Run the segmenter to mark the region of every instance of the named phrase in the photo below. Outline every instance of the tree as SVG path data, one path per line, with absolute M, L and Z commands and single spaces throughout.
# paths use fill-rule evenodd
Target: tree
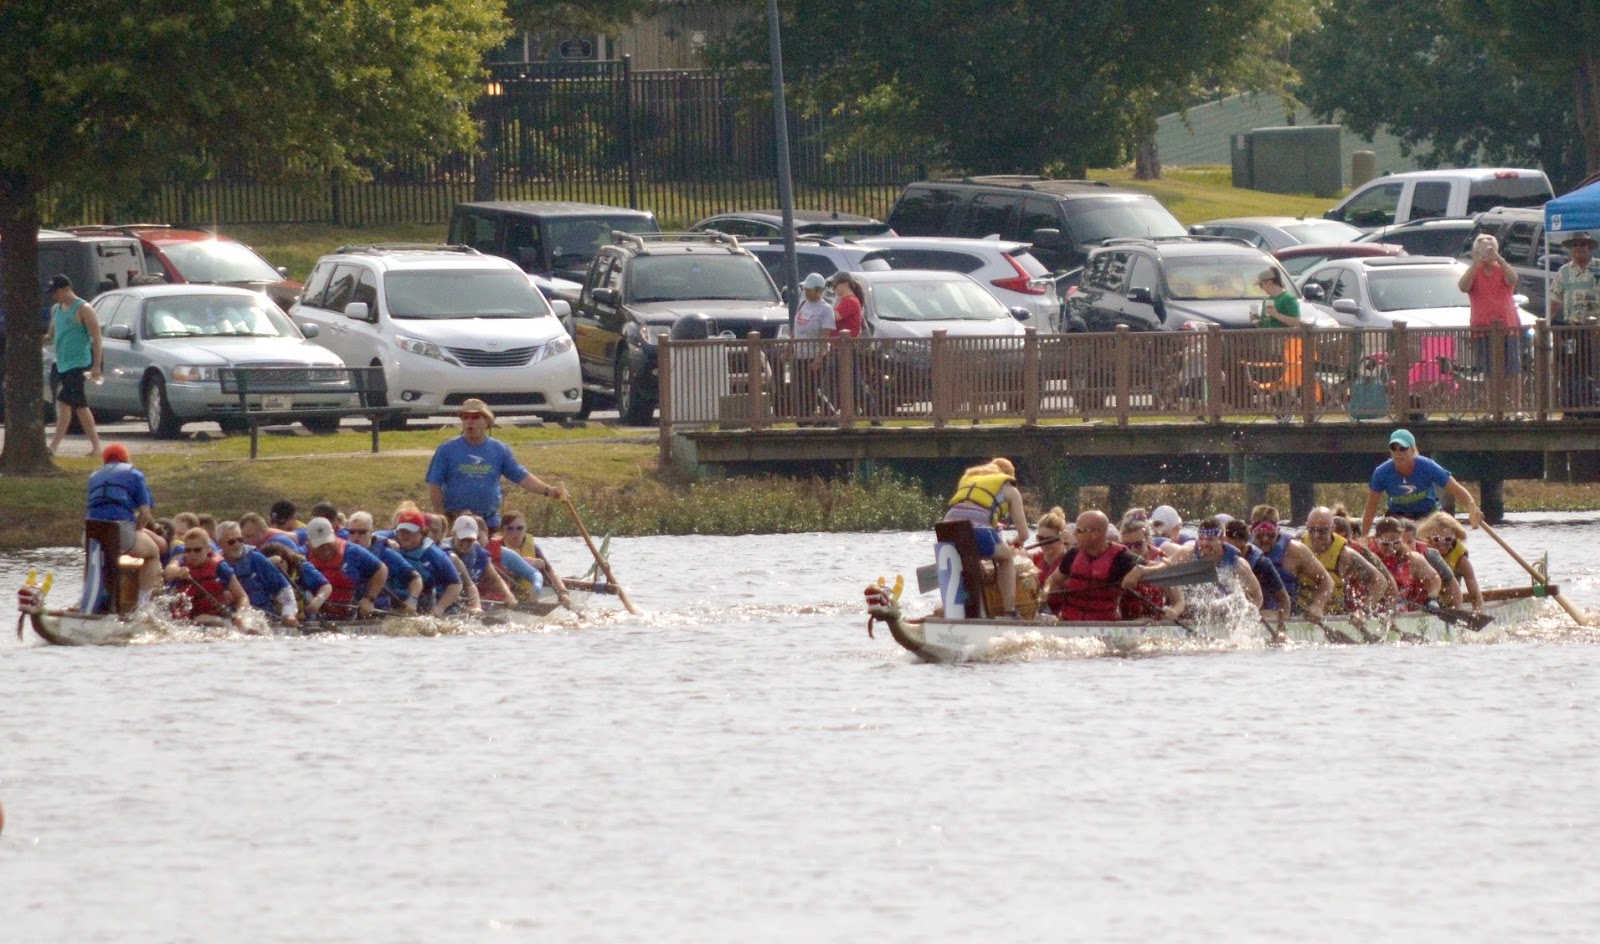
M 1232 63 L 1252 31 L 1286 0 L 1144 0 L 813 0 L 804 5 L 786 4 L 783 26 L 787 72 L 811 79 L 794 84 L 797 107 L 841 118 L 836 147 L 923 154 L 928 164 L 968 173 L 1064 173 L 1080 177 L 1087 167 L 1120 163 L 1138 135 L 1132 103 Z M 756 23 L 722 57 L 724 61 L 765 62 L 765 24 Z
M 470 143 L 473 131 L 466 105 L 478 95 L 484 55 L 507 31 L 500 0 L 178 0 L 132 5 L 111 0 L 76 0 L 66 6 L 50 0 L 6 0 L 0 15 L 0 177 L 0 302 L 7 313 L 6 431 L 0 474 L 28 474 L 51 471 L 40 420 L 41 334 L 37 241 L 41 197 L 48 187 L 117 201 L 134 198 L 191 154 L 205 167 L 229 160 L 267 180 L 311 179 L 334 169 L 360 176 L 362 167 L 403 146 L 441 153 Z
M 1498 60 L 1476 31 L 1463 29 L 1454 0 L 1415 0 L 1404 5 L 1378 0 L 1349 0 L 1325 11 L 1323 28 L 1299 39 L 1297 61 L 1301 75 L 1300 96 L 1321 120 L 1338 120 L 1353 131 L 1369 136 L 1383 128 L 1399 136 L 1404 152 L 1424 166 L 1490 164 L 1542 166 L 1558 184 L 1581 176 L 1582 158 L 1569 90 L 1552 91 L 1526 63 L 1513 66 Z M 1534 16 L 1521 17 L 1523 28 L 1532 28 Z
M 655 5 L 651 0 L 586 0 L 582 2 L 567 2 L 563 0 L 506 0 L 506 10 L 509 19 L 517 29 L 537 34 L 608 33 L 619 31 L 652 10 Z

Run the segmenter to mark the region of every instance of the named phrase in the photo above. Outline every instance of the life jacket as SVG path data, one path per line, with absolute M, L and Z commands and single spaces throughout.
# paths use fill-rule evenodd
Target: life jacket
M 1298 592 L 1298 583 L 1295 576 L 1284 564 L 1284 558 L 1291 539 L 1287 533 L 1280 533 L 1277 541 L 1271 550 L 1263 552 L 1269 561 L 1278 572 L 1291 601 L 1295 599 Z
M 1312 551 L 1329 574 L 1333 585 L 1333 591 L 1329 599 L 1327 610 L 1331 612 L 1343 612 L 1346 607 L 1346 582 L 1339 571 L 1338 563 L 1343 550 L 1348 542 L 1342 535 L 1333 534 L 1328 548 L 1320 553 Z M 1300 606 L 1305 607 L 1311 601 L 1307 598 L 1300 601 Z
M 1458 539 L 1449 553 L 1441 555 L 1450 567 L 1452 572 L 1460 579 L 1459 563 L 1467 554 L 1465 543 Z
M 141 491 L 138 487 L 141 476 L 129 463 L 108 463 L 103 465 L 89 477 L 87 495 L 87 517 L 91 519 L 127 521 L 135 521 L 139 502 L 136 497 Z
M 348 544 L 344 539 L 335 538 L 336 552 L 331 560 L 326 561 L 311 557 L 307 558 L 329 583 L 333 589 L 329 599 L 332 603 L 348 604 L 353 602 L 360 585 L 356 579 L 344 571 L 343 565 Z
M 1101 555 L 1092 559 L 1074 547 L 1063 561 L 1067 574 L 1063 587 L 1067 592 L 1056 613 L 1063 621 L 1116 621 L 1123 618 L 1121 612 L 1122 588 L 1111 580 L 1112 565 L 1125 546 L 1119 543 L 1111 543 Z
M 496 535 L 489 540 L 486 548 L 495 567 L 505 581 L 519 591 L 526 593 L 533 593 L 535 587 L 531 580 L 514 575 L 502 562 L 502 555 L 507 552 L 531 561 L 538 558 L 523 554 L 517 548 L 510 548 L 505 545 L 502 536 Z M 495 594 L 492 598 L 499 599 L 499 595 Z M 525 538 L 531 547 L 532 541 Z M 480 587 L 480 596 L 484 595 Z
M 1425 582 L 1414 577 L 1409 551 L 1404 550 L 1393 560 L 1381 553 L 1377 553 L 1378 562 L 1385 568 L 1395 581 L 1401 602 L 1412 604 L 1422 604 L 1427 601 L 1428 595 Z
M 953 496 L 947 504 L 947 508 L 952 508 L 965 502 L 976 505 L 988 511 L 990 523 L 997 523 L 1009 515 L 1008 503 L 1001 500 L 1001 494 L 1005 486 L 1015 482 L 1014 478 L 1001 472 L 987 472 L 963 475 Z
M 399 553 L 423 578 L 423 592 L 419 600 L 419 605 L 434 598 L 434 592 L 448 586 L 451 582 L 446 575 L 437 572 L 432 562 L 435 557 L 429 550 L 439 547 L 430 537 L 424 537 L 418 546 L 410 550 L 400 549 Z M 445 564 L 451 567 L 450 574 L 455 574 L 453 563 L 449 558 L 449 554 L 444 554 Z
M 189 568 L 190 579 L 179 585 L 180 595 L 187 600 L 188 617 L 215 616 L 230 616 L 228 605 L 229 598 L 227 584 L 220 578 L 219 571 L 222 559 L 217 553 L 211 553 L 203 564 Z
M 1138 617 L 1148 615 L 1159 616 L 1166 605 L 1166 595 L 1162 587 L 1140 584 L 1133 589 L 1132 596 L 1125 601 L 1124 612 L 1131 617 Z M 1166 559 L 1166 554 L 1161 547 L 1150 545 L 1150 553 L 1141 560 L 1145 563 L 1153 563 Z

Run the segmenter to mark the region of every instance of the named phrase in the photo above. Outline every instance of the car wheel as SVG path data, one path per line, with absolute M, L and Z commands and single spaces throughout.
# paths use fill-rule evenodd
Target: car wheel
M 319 416 L 315 417 L 305 417 L 300 420 L 307 430 L 315 434 L 322 435 L 334 434 L 339 431 L 342 417 L 338 416 Z
M 650 426 L 654 417 L 655 404 L 641 395 L 639 380 L 636 376 L 629 357 L 624 353 L 618 360 L 615 374 L 616 378 L 616 399 L 618 411 L 623 422 L 629 425 L 638 426 Z
M 580 407 L 575 416 L 576 419 L 586 420 L 597 407 L 595 394 L 586 389 L 582 391 L 581 398 Z
M 220 417 L 217 422 L 222 431 L 226 434 L 233 435 L 246 434 L 249 430 L 249 421 L 241 417 Z
M 156 439 L 175 439 L 181 434 L 181 423 L 173 413 L 166 393 L 164 379 L 155 376 L 147 382 L 143 396 L 145 418 L 150 434 Z

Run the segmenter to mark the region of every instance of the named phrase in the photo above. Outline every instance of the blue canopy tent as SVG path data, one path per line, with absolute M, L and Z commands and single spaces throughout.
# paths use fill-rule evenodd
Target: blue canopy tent
M 1543 257 L 1547 274 L 1552 267 L 1551 246 L 1558 237 L 1564 238 L 1578 232 L 1600 230 L 1600 182 L 1596 182 L 1547 202 L 1544 208 L 1546 245 Z M 1546 291 L 1546 320 L 1550 317 L 1551 292 Z

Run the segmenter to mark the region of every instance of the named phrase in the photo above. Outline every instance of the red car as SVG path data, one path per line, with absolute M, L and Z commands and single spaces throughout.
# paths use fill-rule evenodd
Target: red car
M 80 234 L 121 234 L 140 239 L 145 258 L 145 277 L 169 283 L 205 283 L 247 288 L 264 292 L 285 311 L 295 302 L 302 288 L 302 283 L 286 279 L 287 269 L 273 266 L 248 246 L 229 237 L 203 230 L 179 229 L 163 224 L 123 224 L 119 225 L 72 227 L 69 231 Z
M 1272 252 L 1296 282 L 1313 267 L 1327 260 L 1361 257 L 1390 257 L 1407 255 L 1404 247 L 1394 244 L 1349 242 L 1334 244 L 1303 244 L 1286 247 Z

